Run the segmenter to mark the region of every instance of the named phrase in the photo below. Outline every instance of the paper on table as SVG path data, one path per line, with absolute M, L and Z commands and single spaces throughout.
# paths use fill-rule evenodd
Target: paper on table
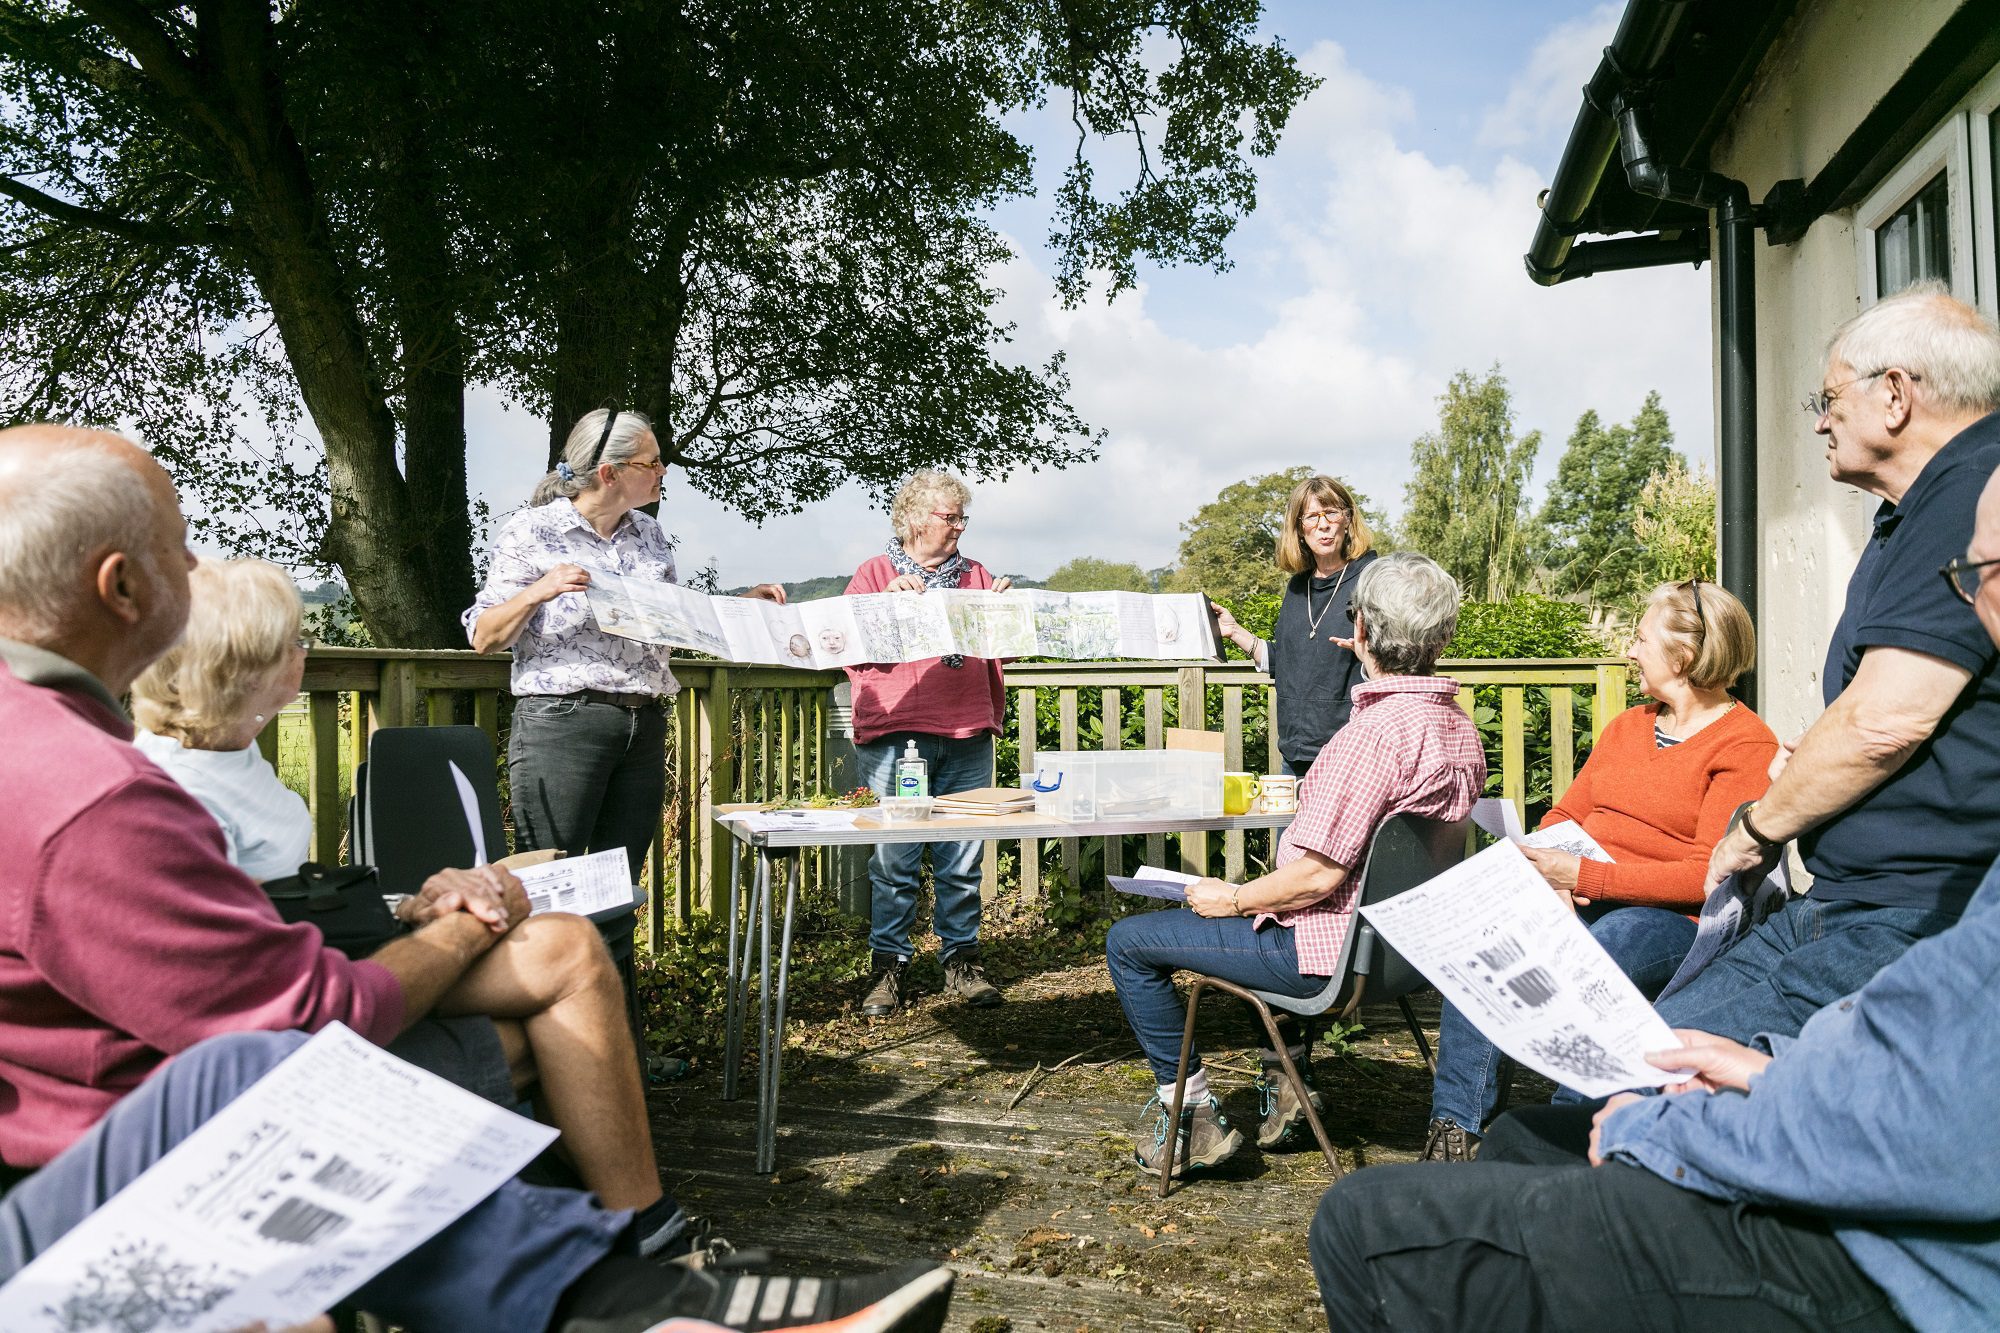
M 615 848 L 579 857 L 552 860 L 515 871 L 530 899 L 531 915 L 551 911 L 586 914 L 613 907 L 629 907 L 634 899 L 627 851 Z
M 1614 864 L 1614 859 L 1580 824 L 1573 821 L 1566 821 L 1516 839 L 1524 845 L 1543 849 L 1564 851 L 1583 858 Z
M 772 811 L 745 809 L 718 816 L 720 823 L 740 823 L 755 832 L 788 831 L 821 831 L 855 828 L 857 812 L 853 810 L 821 810 L 815 809 Z
M 1676 1048 L 1678 1040 L 1578 918 L 1564 906 L 1512 842 L 1503 840 L 1419 887 L 1360 909 L 1363 916 L 1498 1048 L 1551 1079 L 1591 1097 L 1684 1080 L 1643 1060 L 1644 1052 Z
M 1680 966 L 1658 996 L 1662 1000 L 1684 987 L 1722 952 L 1783 905 L 1789 892 L 1789 861 L 1782 856 L 1768 876 L 1743 873 L 1729 875 L 1707 895 L 1699 917 L 1697 936 Z
M 336 1023 L 323 1030 L 0 1288 L 0 1327 L 16 1333 L 61 1333 L 103 1327 L 233 1331 L 260 1321 L 274 1329 L 302 1323 L 329 1308 L 492 1193 L 556 1137 L 556 1130 L 536 1124 L 403 1062 Z
M 1494 838 L 1522 839 L 1524 831 L 1517 808 L 1511 799 L 1483 797 L 1475 800 L 1470 816 L 1474 824 Z

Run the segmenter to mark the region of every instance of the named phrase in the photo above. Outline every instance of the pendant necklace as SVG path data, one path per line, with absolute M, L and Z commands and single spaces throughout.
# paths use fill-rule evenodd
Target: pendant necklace
M 1309 574 L 1306 590 L 1306 597 L 1309 622 L 1308 639 L 1316 639 L 1318 626 L 1336 602 L 1347 571 L 1353 562 L 1349 561 L 1340 570 L 1328 602 L 1316 616 L 1312 611 L 1312 598 L 1311 578 Z

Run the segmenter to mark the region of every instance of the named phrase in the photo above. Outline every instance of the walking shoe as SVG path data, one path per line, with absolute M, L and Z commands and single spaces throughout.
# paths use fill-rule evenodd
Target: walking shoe
M 563 1333 L 751 1333 L 779 1329 L 819 1330 L 823 1333 L 937 1333 L 945 1320 L 955 1275 L 952 1269 L 923 1260 L 878 1274 L 843 1277 L 790 1276 L 765 1272 L 697 1271 L 674 1265 L 662 1267 L 624 1256 L 610 1256 L 585 1274 L 566 1294 L 555 1327 Z
M 865 1016 L 886 1016 L 895 1013 L 903 1003 L 906 979 L 909 965 L 908 960 L 897 955 L 877 952 L 874 956 L 874 973 L 871 985 L 863 1000 L 860 1011 Z
M 1420 1161 L 1430 1161 L 1464 1163 L 1473 1161 L 1478 1138 L 1448 1118 L 1434 1118 L 1429 1124 L 1426 1143 Z
M 1273 1150 L 1283 1146 L 1301 1132 L 1307 1123 L 1304 1105 L 1297 1096 L 1292 1083 L 1285 1075 L 1282 1065 L 1269 1064 L 1254 1081 L 1260 1097 L 1261 1122 L 1257 1136 L 1259 1149 Z M 1300 1073 L 1306 1084 L 1312 1107 L 1316 1113 L 1324 1110 L 1322 1095 L 1312 1086 L 1310 1069 L 1300 1065 Z
M 1179 1180 L 1187 1170 L 1212 1168 L 1221 1164 L 1235 1154 L 1244 1142 L 1239 1132 L 1230 1127 L 1213 1095 L 1204 1103 L 1183 1106 L 1173 1176 Z M 1145 1106 L 1135 1141 L 1135 1157 L 1142 1173 L 1157 1177 L 1166 1151 L 1168 1110 L 1156 1096 Z
M 967 946 L 946 956 L 943 963 L 945 993 L 972 1007 L 991 1007 L 1003 1003 L 1003 997 L 1000 991 L 989 982 L 984 973 L 977 946 Z

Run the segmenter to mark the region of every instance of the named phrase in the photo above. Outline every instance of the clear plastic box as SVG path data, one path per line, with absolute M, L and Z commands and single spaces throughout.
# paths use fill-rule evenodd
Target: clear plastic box
M 1022 776 L 1021 786 L 1034 791 L 1036 815 L 1076 822 L 1130 819 L 1208 818 L 1222 815 L 1222 755 L 1189 750 L 1129 750 L 1125 751 L 1048 751 L 1035 754 L 1032 772 Z

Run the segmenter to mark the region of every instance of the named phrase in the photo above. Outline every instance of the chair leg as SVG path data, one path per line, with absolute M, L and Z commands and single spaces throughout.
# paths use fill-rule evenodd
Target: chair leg
M 1408 1027 L 1422 1055 L 1431 1074 L 1435 1078 L 1437 1071 L 1436 1059 L 1432 1048 L 1415 1015 L 1407 997 L 1399 997 L 1397 1002 Z
M 1159 1195 L 1163 1200 L 1168 1195 L 1175 1165 L 1179 1126 L 1185 1093 L 1185 1084 L 1194 1036 L 1199 1001 L 1207 979 L 1197 977 L 1191 986 L 1187 1002 L 1183 1039 L 1180 1048 L 1173 1099 L 1168 1118 L 1164 1160 L 1161 1165 Z
M 1341 1178 L 1343 1171 L 1337 1154 L 1312 1103 L 1311 1091 L 1305 1083 L 1301 1072 L 1291 1057 L 1287 1044 L 1282 1038 L 1271 1010 L 1263 1001 L 1249 997 L 1248 1002 L 1264 1025 L 1287 1078 L 1300 1102 L 1334 1179 Z

